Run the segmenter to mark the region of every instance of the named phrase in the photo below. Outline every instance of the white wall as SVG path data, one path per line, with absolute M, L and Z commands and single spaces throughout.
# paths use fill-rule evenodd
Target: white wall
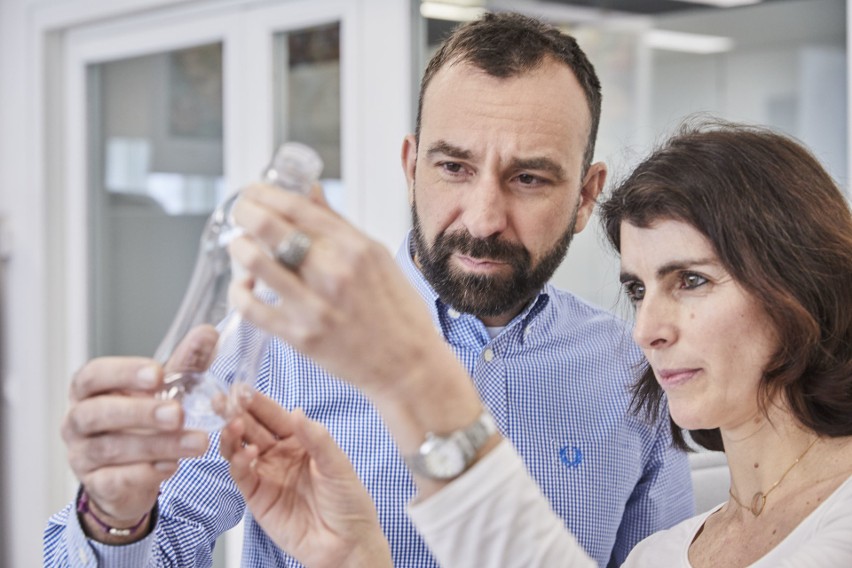
M 62 116 L 62 30 L 170 6 L 200 4 L 186 0 L 0 0 L 0 215 L 8 219 L 13 238 L 3 313 L 5 328 L 15 331 L 6 335 L 1 366 L 4 375 L 0 403 L 0 447 L 3 453 L 0 474 L 4 497 L 0 517 L 0 566 L 36 566 L 41 564 L 41 537 L 47 518 L 69 500 L 73 486 L 58 428 L 66 407 L 69 374 L 66 368 L 68 336 L 84 326 L 78 321 L 66 321 L 65 276 L 84 267 L 64 266 L 65 228 L 63 224 L 62 160 L 55 150 L 62 147 L 63 131 L 54 120 L 47 131 L 47 120 Z M 358 69 L 353 75 L 356 90 L 348 89 L 358 125 L 348 132 L 349 152 L 357 166 L 352 174 L 359 188 L 366 188 L 358 204 L 359 223 L 388 247 L 395 247 L 408 225 L 405 186 L 398 159 L 400 143 L 411 124 L 411 4 L 398 0 L 351 0 L 359 25 L 348 31 L 356 36 Z M 207 0 L 207 4 L 238 6 L 251 0 Z
M 38 175 L 33 175 L 31 155 L 32 133 L 42 125 L 29 98 L 36 68 L 32 40 L 28 35 L 26 26 L 29 3 L 24 0 L 1 0 L 0 5 L 0 160 L 0 214 L 6 217 L 11 235 L 11 256 L 8 263 L 6 296 L 3 300 L 6 333 L 2 364 L 3 384 L 0 407 L 3 492 L 1 564 L 7 566 L 36 566 L 41 562 L 40 544 L 48 503 L 54 503 L 64 487 L 56 483 L 51 471 L 61 450 L 56 433 L 57 418 L 50 415 L 45 401 L 51 398 L 50 390 L 65 391 L 65 384 L 49 385 L 40 379 L 46 375 L 45 355 L 41 350 L 47 330 L 48 316 L 40 307 L 45 301 L 45 242 L 42 234 L 30 232 L 28 228 L 44 224 L 45 207 L 33 185 L 38 182 Z
M 784 2 L 751 6 L 728 11 L 724 10 L 668 15 L 643 22 L 657 29 L 726 36 L 735 40 L 733 51 L 710 56 L 642 49 L 641 44 L 642 22 L 634 22 L 633 29 L 621 25 L 616 36 L 607 29 L 607 21 L 585 25 L 575 32 L 602 79 L 603 109 L 596 158 L 610 165 L 610 184 L 624 177 L 630 169 L 689 114 L 702 112 L 737 121 L 768 124 L 786 131 L 809 146 L 844 189 L 848 190 L 847 97 L 845 0 L 791 0 Z M 567 258 L 555 275 L 554 282 L 609 310 L 619 305 L 618 261 L 609 251 L 595 216 L 587 229 L 575 238 Z M 629 310 L 617 309 L 621 315 L 629 315 Z

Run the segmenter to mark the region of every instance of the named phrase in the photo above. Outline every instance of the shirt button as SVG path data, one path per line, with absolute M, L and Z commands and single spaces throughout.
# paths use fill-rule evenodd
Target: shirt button
M 78 548 L 77 553 L 78 551 L 78 557 L 80 561 L 81 562 L 85 564 L 88 560 L 88 556 L 83 548 Z
M 460 316 L 460 312 L 452 308 L 449 308 L 448 313 L 449 316 L 454 319 L 458 319 Z
M 483 353 L 483 356 L 486 362 L 490 362 L 492 361 L 494 357 L 494 353 L 492 349 L 487 347 Z

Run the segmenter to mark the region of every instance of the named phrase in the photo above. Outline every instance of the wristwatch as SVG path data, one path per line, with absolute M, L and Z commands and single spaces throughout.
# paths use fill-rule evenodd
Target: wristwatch
M 488 410 L 484 409 L 480 415 L 472 424 L 446 435 L 440 436 L 430 432 L 420 447 L 417 453 L 405 457 L 406 464 L 412 472 L 421 476 L 437 480 L 448 480 L 456 477 L 462 473 L 468 468 L 479 451 L 497 430 L 494 420 Z

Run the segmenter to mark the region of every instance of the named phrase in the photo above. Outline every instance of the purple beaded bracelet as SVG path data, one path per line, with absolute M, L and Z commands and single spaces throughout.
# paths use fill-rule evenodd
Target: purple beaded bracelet
M 146 513 L 135 525 L 127 528 L 118 528 L 108 525 L 96 516 L 89 506 L 89 496 L 83 487 L 78 498 L 77 511 L 80 514 L 88 514 L 90 518 L 96 522 L 107 534 L 119 537 L 126 537 L 135 533 L 149 517 L 150 513 Z

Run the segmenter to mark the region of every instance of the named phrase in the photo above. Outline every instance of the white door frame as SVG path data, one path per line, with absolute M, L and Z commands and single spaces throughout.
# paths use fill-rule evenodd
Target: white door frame
M 72 373 L 86 357 L 86 279 L 85 198 L 84 76 L 72 71 L 82 61 L 127 57 L 155 47 L 160 50 L 200 43 L 240 32 L 232 21 L 225 27 L 217 15 L 232 10 L 253 11 L 293 8 L 307 18 L 336 10 L 346 19 L 342 26 L 343 86 L 343 168 L 350 196 L 345 206 L 353 221 L 389 247 L 395 247 L 408 225 L 405 185 L 398 158 L 401 137 L 411 129 L 413 93 L 411 49 L 416 0 L 300 0 L 269 2 L 242 0 L 50 0 L 43 2 L 27 1 L 26 102 L 27 129 L 19 142 L 27 148 L 26 164 L 15 164 L 27 173 L 27 187 L 16 193 L 14 247 L 8 273 L 9 289 L 26 290 L 8 310 L 9 333 L 4 390 L 6 408 L 4 490 L 6 495 L 7 561 L 14 566 L 38 565 L 41 559 L 41 536 L 47 517 L 67 503 L 74 485 L 58 430 L 67 405 L 67 385 Z M 248 163 L 258 147 L 271 148 L 271 140 L 256 134 L 264 129 L 239 120 L 242 112 L 260 107 L 254 100 L 247 104 L 225 81 L 225 176 L 231 187 L 256 175 L 257 163 Z M 251 80 L 255 64 L 246 65 L 246 50 L 256 38 L 242 41 L 234 37 L 225 55 L 226 73 L 247 75 L 230 84 Z M 202 17 L 181 28 L 179 37 L 156 33 L 157 46 L 149 45 L 137 29 L 163 24 L 191 13 Z M 125 25 L 121 43 L 98 45 L 97 35 Z

